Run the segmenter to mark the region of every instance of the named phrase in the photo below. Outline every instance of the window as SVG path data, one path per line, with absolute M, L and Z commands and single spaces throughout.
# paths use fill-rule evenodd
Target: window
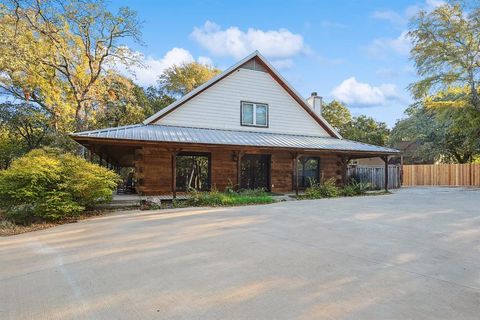
M 311 184 L 319 181 L 319 167 L 320 163 L 318 157 L 301 157 L 298 161 L 298 184 L 300 188 L 308 188 Z
M 251 126 L 268 127 L 268 106 L 269 105 L 265 104 L 246 102 L 241 102 L 241 125 L 247 126 Z
M 210 189 L 210 175 L 211 171 L 210 160 L 210 154 L 206 153 L 179 153 L 176 157 L 176 189 L 180 191 L 187 191 L 193 188 L 193 189 L 205 191 Z

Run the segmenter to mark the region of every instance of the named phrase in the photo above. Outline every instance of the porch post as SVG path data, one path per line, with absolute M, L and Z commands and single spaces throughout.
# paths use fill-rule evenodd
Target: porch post
M 176 199 L 176 160 L 177 150 L 169 152 L 171 153 L 171 184 L 172 198 L 175 199 Z
M 388 156 L 381 157 L 385 163 L 385 167 L 384 172 L 385 176 L 384 187 L 385 191 L 388 192 Z
M 348 176 L 348 164 L 350 160 L 350 157 L 346 157 L 342 156 L 341 159 L 341 174 L 342 182 L 344 186 L 347 184 Z
M 298 196 L 299 192 L 298 175 L 298 152 L 297 154 L 296 152 L 291 154 L 292 156 L 292 168 L 293 172 L 292 173 L 293 183 L 293 187 L 295 191 L 296 196 Z
M 242 151 L 238 151 L 236 152 L 237 160 L 237 190 L 240 190 L 241 186 L 241 163 L 243 155 L 243 153 Z

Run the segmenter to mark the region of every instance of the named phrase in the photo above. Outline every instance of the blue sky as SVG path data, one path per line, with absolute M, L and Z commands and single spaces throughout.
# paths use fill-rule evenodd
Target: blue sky
M 410 96 L 406 88 L 416 77 L 413 65 L 408 56 L 409 42 L 405 36 L 409 18 L 421 9 L 430 10 L 442 2 L 438 0 L 416 1 L 203 1 L 128 1 L 114 1 L 110 5 L 113 10 L 121 6 L 127 6 L 138 12 L 139 19 L 144 21 L 142 32 L 144 45 L 128 44 L 142 54 L 147 69 L 136 70 L 137 82 L 143 85 L 152 84 L 166 66 L 194 60 L 213 64 L 223 70 L 256 49 L 266 56 L 295 88 L 306 97 L 314 90 L 327 101 L 337 99 L 345 102 L 354 115 L 365 114 L 393 126 L 411 101 Z

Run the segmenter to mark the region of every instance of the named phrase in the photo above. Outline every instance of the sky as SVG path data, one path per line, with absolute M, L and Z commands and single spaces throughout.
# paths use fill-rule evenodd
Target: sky
M 336 99 L 345 103 L 354 116 L 364 114 L 387 123 L 391 128 L 403 115 L 403 111 L 413 101 L 406 87 L 416 79 L 416 73 L 412 62 L 409 58 L 410 43 L 407 36 L 409 19 L 420 10 L 431 10 L 443 2 L 439 0 L 413 1 L 402 0 L 390 1 L 310 1 L 306 0 L 292 1 L 217 1 L 213 0 L 193 1 L 116 0 L 109 4 L 112 10 L 125 6 L 137 11 L 139 20 L 143 21 L 142 34 L 143 44 L 131 43 L 126 44 L 139 53 L 146 68 L 134 69 L 136 82 L 143 86 L 154 85 L 164 69 L 172 65 L 195 61 L 225 69 L 255 50 L 259 50 L 277 69 L 306 99 L 314 90 L 327 102 Z

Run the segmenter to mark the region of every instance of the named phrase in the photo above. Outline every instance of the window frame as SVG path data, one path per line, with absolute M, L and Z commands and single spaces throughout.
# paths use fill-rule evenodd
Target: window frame
M 243 126 L 251 127 L 268 128 L 269 126 L 269 105 L 266 103 L 255 102 L 247 101 L 241 101 L 240 104 L 240 125 Z M 243 121 L 243 112 L 244 104 L 249 104 L 253 105 L 253 124 L 245 123 Z M 258 105 L 265 106 L 266 108 L 266 125 L 256 124 L 256 110 Z
M 308 187 L 307 182 L 305 179 L 305 174 L 304 176 L 305 168 L 305 163 L 309 160 L 316 160 L 317 162 L 316 170 L 317 172 L 316 182 L 319 182 L 321 178 L 321 157 L 312 155 L 304 155 L 300 157 L 299 157 L 297 161 L 297 167 L 298 183 L 299 189 L 305 190 Z M 298 174 L 301 168 L 302 175 Z
M 208 161 L 207 176 L 206 187 L 198 191 L 210 191 L 212 187 L 212 162 L 211 153 L 209 152 L 179 152 L 174 157 L 176 162 L 177 162 L 177 158 L 180 157 L 184 156 L 189 157 L 206 157 Z M 189 191 L 185 188 L 179 188 L 177 185 L 178 181 L 178 164 L 176 163 L 175 166 L 176 170 L 175 171 L 175 179 L 176 181 L 175 186 L 175 190 L 178 191 Z

